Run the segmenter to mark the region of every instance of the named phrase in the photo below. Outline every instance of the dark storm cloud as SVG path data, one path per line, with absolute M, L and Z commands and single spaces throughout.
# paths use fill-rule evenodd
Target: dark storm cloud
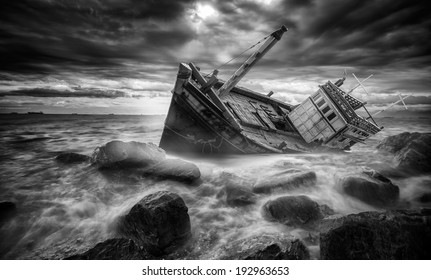
M 23 106 L 42 106 L 45 104 L 42 102 L 20 102 L 19 104 L 12 102 L 0 102 L 0 108 L 6 108 L 4 107 L 13 108 L 21 108 Z
M 110 1 L 104 8 L 109 14 L 127 19 L 134 18 L 140 18 L 147 19 L 149 18 L 167 20 L 172 20 L 177 18 L 181 16 L 188 5 L 194 2 L 193 0 L 182 0 L 178 1 L 166 0 L 151 0 L 147 1 L 137 0 L 127 0 L 123 1 Z
M 302 78 L 306 75 L 323 76 L 321 67 L 340 68 L 333 71 L 341 74 L 344 67 L 348 67 L 352 70 L 382 74 L 379 93 L 392 93 L 398 90 L 413 91 L 423 93 L 430 91 L 431 85 L 425 75 L 431 72 L 431 22 L 429 5 L 424 0 L 387 0 L 373 1 L 351 0 L 292 0 L 268 1 L 237 0 L 233 1 L 213 0 L 200 1 L 188 0 L 173 1 L 169 0 L 150 1 L 128 0 L 78 0 L 74 1 L 25 0 L 21 1 L 3 1 L 0 11 L 0 85 L 3 89 L 1 95 L 48 97 L 97 97 L 114 98 L 127 96 L 136 97 L 170 94 L 165 85 L 172 82 L 179 62 L 185 59 L 196 62 L 206 71 L 210 71 L 227 60 L 241 53 L 246 45 L 266 35 L 284 24 L 290 29 L 282 39 L 265 57 L 247 77 L 270 77 L 280 78 L 296 76 Z M 149 91 L 136 85 L 129 88 L 103 86 L 94 89 L 99 79 L 116 81 L 124 79 L 134 79 L 161 83 L 160 89 L 153 86 Z M 60 83 L 75 85 L 82 81 L 89 82 L 80 89 L 59 90 L 51 81 L 46 82 L 45 77 L 54 78 Z M 215 10 L 215 15 L 206 17 L 198 8 L 207 5 Z M 233 70 L 242 63 L 244 56 L 230 63 L 224 70 Z M 405 76 L 398 73 L 396 81 L 389 74 L 384 76 L 385 72 L 396 73 L 405 71 Z M 34 88 L 29 88 L 32 81 L 36 81 Z M 422 75 L 415 77 L 416 69 Z
M 229 22 L 229 25 L 238 30 L 248 30 L 259 29 L 259 22 L 266 23 L 274 29 L 278 28 L 281 24 L 285 24 L 289 29 L 280 43 L 268 55 L 265 59 L 272 67 L 288 64 L 292 66 L 341 65 L 356 67 L 379 67 L 389 65 L 396 67 L 428 67 L 431 63 L 431 19 L 429 15 L 431 11 L 426 1 L 422 0 L 405 1 L 401 0 L 389 0 L 373 1 L 351 0 L 342 1 L 336 0 L 304 1 L 294 0 L 286 0 L 274 6 L 267 6 L 248 1 L 237 1 L 233 2 L 217 1 L 216 6 L 225 16 L 220 22 Z
M 66 69 L 75 66 L 109 68 L 121 67 L 131 61 L 150 63 L 177 63 L 169 50 L 182 46 L 197 36 L 191 28 L 181 20 L 192 5 L 193 0 L 173 1 L 168 0 L 158 1 L 119 0 L 115 1 L 24 1 L 4 1 L 0 14 L 0 58 L 0 70 L 22 72 L 54 72 L 60 67 Z M 406 1 L 398 0 L 367 1 L 355 0 L 338 1 L 334 0 L 311 1 L 285 0 L 278 4 L 266 6 L 256 2 L 240 0 L 236 1 L 209 1 L 221 15 L 220 21 L 207 23 L 215 35 L 225 33 L 235 35 L 236 30 L 249 31 L 260 28 L 258 22 L 264 22 L 274 29 L 285 23 L 290 28 L 289 32 L 279 45 L 284 45 L 269 60 L 271 64 L 289 62 L 290 66 L 321 65 L 378 66 L 400 63 L 409 58 L 419 58 L 411 63 L 422 67 L 430 64 L 431 43 L 429 39 L 431 26 L 430 11 L 426 2 L 419 0 Z M 211 40 L 203 35 L 202 40 Z
M 411 58 L 421 58 L 413 63 L 415 67 L 425 67 L 431 64 L 431 43 L 428 39 L 431 34 L 431 22 L 429 6 L 426 1 L 415 0 L 411 1 L 384 1 L 363 1 L 353 0 L 343 1 L 327 0 L 325 1 L 314 1 L 303 7 L 298 11 L 295 5 L 292 13 L 287 13 L 285 18 L 294 18 L 295 25 L 284 44 L 293 55 L 285 54 L 296 65 L 341 65 L 375 67 L 374 66 L 396 65 Z M 299 13 L 301 17 L 294 17 L 295 12 Z M 284 4 L 289 7 L 289 0 Z
M 129 97 L 128 93 L 118 90 L 103 90 L 95 88 L 77 89 L 73 91 L 69 90 L 60 90 L 44 88 L 33 88 L 31 89 L 25 89 L 17 90 L 6 92 L 1 92 L 0 96 L 20 96 L 43 97 L 78 97 L 101 98 L 110 98 Z
M 102 68 L 110 68 L 120 67 L 129 61 L 138 61 L 160 63 L 161 57 L 164 63 L 172 57 L 162 51 L 175 44 L 180 46 L 192 38 L 193 34 L 188 26 L 184 26 L 182 22 L 169 23 L 181 17 L 190 1 L 44 1 L 7 1 L 3 3 L 0 12 L 0 70 L 4 71 L 49 73 L 75 66 L 96 66 Z

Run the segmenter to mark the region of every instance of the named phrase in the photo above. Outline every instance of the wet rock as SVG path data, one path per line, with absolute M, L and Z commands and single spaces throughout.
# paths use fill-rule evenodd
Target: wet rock
M 431 201 L 431 193 L 425 193 L 421 195 L 420 195 L 417 200 L 421 203 L 430 203 Z
M 226 192 L 226 203 L 231 206 L 244 206 L 248 205 L 253 204 L 256 202 L 256 195 L 250 191 L 251 190 L 243 187 L 228 186 L 225 188 Z
M 405 132 L 397 135 L 387 137 L 380 142 L 377 147 L 378 150 L 388 152 L 394 155 L 394 165 L 399 171 L 412 174 L 431 173 L 431 133 L 421 133 L 415 132 L 413 133 Z
M 394 205 L 399 200 L 399 187 L 393 184 L 390 180 L 374 170 L 365 170 L 362 174 L 346 177 L 341 180 L 341 189 L 347 194 L 373 206 L 381 207 Z
M 110 168 L 111 167 L 121 168 L 138 167 L 143 167 L 160 162 L 165 159 L 166 155 L 164 151 L 152 143 L 127 142 L 117 141 L 111 141 L 105 145 L 97 148 L 93 154 L 92 158 L 92 162 L 100 167 Z
M 214 255 L 215 259 L 234 260 L 303 260 L 311 258 L 305 245 L 299 240 L 288 236 L 280 235 L 271 235 L 265 234 L 263 235 L 255 236 L 227 243 L 217 250 Z
M 238 175 L 223 171 L 216 179 L 216 183 L 222 185 L 226 186 L 241 187 L 249 188 L 250 189 L 256 182 L 256 180 L 242 177 Z
M 316 173 L 312 171 L 306 172 L 295 172 L 293 173 L 288 171 L 276 174 L 270 178 L 263 178 L 256 183 L 253 187 L 253 192 L 258 193 L 263 193 L 267 194 L 277 192 L 299 188 L 304 187 L 314 187 L 316 184 Z
M 224 186 L 221 190 L 217 195 L 217 198 L 224 200 L 228 205 L 233 207 L 250 205 L 255 203 L 257 198 L 255 194 L 251 190 L 251 189 L 255 182 L 255 180 L 248 179 L 229 172 L 222 172 L 217 178 L 214 184 Z
M 179 245 L 191 235 L 190 219 L 188 213 L 188 209 L 181 197 L 174 193 L 166 191 L 159 191 L 145 197 L 134 206 L 127 215 L 122 218 L 119 223 L 119 232 L 126 237 L 134 240 L 137 245 L 147 248 L 150 253 L 156 255 L 160 255 Z
M 271 221 L 276 221 L 289 226 L 305 226 L 310 227 L 314 226 L 326 215 L 334 213 L 327 205 L 322 206 L 305 195 L 301 195 L 299 196 L 283 196 L 267 202 L 262 207 L 264 218 Z
M 199 168 L 194 164 L 190 162 L 185 161 L 178 159 L 165 159 L 147 168 L 142 171 L 144 176 L 152 176 L 164 179 L 170 179 L 187 182 L 191 182 L 195 181 L 200 178 L 201 174 Z
M 164 151 L 152 143 L 125 142 L 119 141 L 111 141 L 105 145 L 96 149 L 92 158 L 92 162 L 102 168 L 98 169 L 108 177 L 114 179 L 119 179 L 123 178 L 135 180 L 142 176 L 149 177 L 153 177 L 161 179 L 170 179 L 187 182 L 193 182 L 200 178 L 201 174 L 199 169 L 195 164 L 178 159 L 166 159 L 166 155 Z
M 0 204 L 0 223 L 1 223 L 12 217 L 16 212 L 16 204 L 10 201 L 1 201 Z
M 75 255 L 65 258 L 67 260 L 146 260 L 157 259 L 144 250 L 141 250 L 132 240 L 123 238 L 113 238 L 97 244 L 96 246 L 85 252 L 81 254 Z
M 395 259 L 431 259 L 431 209 L 418 209 L 416 210 L 395 210 L 382 213 L 378 212 L 366 212 L 355 214 L 333 219 L 326 228 L 327 231 L 321 233 L 320 238 L 321 259 L 384 259 L 388 260 Z
M 235 207 L 240 206 L 244 206 L 248 205 L 253 204 L 256 202 L 257 197 L 249 188 L 233 185 L 229 185 L 225 187 L 217 194 L 218 199 L 219 198 L 223 198 L 229 206 Z
M 55 157 L 56 161 L 60 162 L 64 164 L 71 164 L 80 163 L 89 162 L 91 158 L 88 156 L 80 154 L 74 153 L 63 153 Z

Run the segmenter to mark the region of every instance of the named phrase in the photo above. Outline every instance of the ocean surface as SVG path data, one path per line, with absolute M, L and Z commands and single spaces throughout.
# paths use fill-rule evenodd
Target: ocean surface
M 115 225 L 118 218 L 128 212 L 133 205 L 146 195 L 157 190 L 170 190 L 182 196 L 188 206 L 195 246 L 192 252 L 183 258 L 200 259 L 217 258 L 217 248 L 228 242 L 253 235 L 267 233 L 271 234 L 280 233 L 290 234 L 299 238 L 307 238 L 308 234 L 304 230 L 266 221 L 262 218 L 261 207 L 266 201 L 280 195 L 261 195 L 255 205 L 234 208 L 226 205 L 217 195 L 226 183 L 219 179 L 222 172 L 230 172 L 247 178 L 258 179 L 291 168 L 316 171 L 317 175 L 317 188 L 300 189 L 283 194 L 306 194 L 321 204 L 326 204 L 340 214 L 348 214 L 371 210 L 380 210 L 341 193 L 336 182 L 346 174 L 359 172 L 366 167 L 380 169 L 389 165 L 391 158 L 377 153 L 375 147 L 380 140 L 387 136 L 405 132 L 431 132 L 431 118 L 428 114 L 395 115 L 376 119 L 385 129 L 370 139 L 366 145 L 355 145 L 349 153 L 329 154 L 261 155 L 230 156 L 221 158 L 186 158 L 199 166 L 202 174 L 202 182 L 194 186 L 171 181 L 115 179 L 105 176 L 87 164 L 64 165 L 53 160 L 61 152 L 73 152 L 91 155 L 95 148 L 113 140 L 159 143 L 165 116 L 85 115 L 0 115 L 0 201 L 14 201 L 17 206 L 17 215 L 0 227 L 0 259 L 59 259 L 82 252 L 115 235 Z M 405 179 L 391 179 L 400 189 L 400 207 L 407 208 L 431 206 L 419 202 L 417 198 L 423 193 L 431 191 L 431 176 L 418 176 Z M 312 258 L 319 258 L 318 245 L 309 247 Z

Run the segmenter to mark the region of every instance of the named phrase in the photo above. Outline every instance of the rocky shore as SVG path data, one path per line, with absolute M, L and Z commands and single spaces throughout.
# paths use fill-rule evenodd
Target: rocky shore
M 338 180 L 337 189 L 342 195 L 369 205 L 379 210 L 347 215 L 341 215 L 327 205 L 319 203 L 307 194 L 286 194 L 293 190 L 307 190 L 315 188 L 318 181 L 317 174 L 311 170 L 289 169 L 266 178 L 251 180 L 225 171 L 221 176 L 226 185 L 214 196 L 229 207 L 246 209 L 251 205 L 256 205 L 258 198 L 269 197 L 261 207 L 261 219 L 286 227 L 286 235 L 276 235 L 264 234 L 247 237 L 212 249 L 217 259 L 310 259 L 309 246 L 319 246 L 320 259 L 431 259 L 431 209 L 404 209 L 400 199 L 400 188 L 390 178 L 431 173 L 431 134 L 403 133 L 385 138 L 375 149 L 380 152 L 393 155 L 391 171 L 365 168 L 360 172 L 343 176 Z M 119 218 L 116 227 L 116 237 L 97 244 L 92 249 L 66 259 L 158 259 L 187 258 L 185 251 L 192 250 L 194 228 L 200 225 L 192 223 L 184 199 L 173 191 L 156 191 L 144 197 L 123 216 Z M 57 156 L 57 161 L 69 164 L 87 163 L 96 168 L 101 172 L 116 173 L 120 176 L 150 177 L 159 180 L 172 180 L 196 186 L 202 185 L 201 172 L 195 164 L 178 159 L 167 158 L 163 150 L 152 144 L 112 141 L 97 149 L 91 158 L 83 155 L 70 154 Z M 288 229 L 293 227 L 308 232 L 309 238 L 299 239 L 288 234 Z

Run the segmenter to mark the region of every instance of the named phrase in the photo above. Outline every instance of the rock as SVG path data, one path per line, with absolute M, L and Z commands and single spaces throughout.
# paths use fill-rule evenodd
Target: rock
M 222 172 L 216 179 L 214 183 L 216 185 L 220 185 L 224 186 L 221 190 L 217 195 L 217 198 L 225 200 L 228 205 L 233 207 L 240 206 L 244 206 L 256 203 L 256 195 L 251 191 L 251 187 L 254 185 L 255 181 L 250 179 L 244 178 L 235 174 L 227 172 Z
M 16 207 L 15 203 L 8 201 L 3 201 L 1 202 L 0 203 L 0 223 L 1 223 L 12 217 L 16 212 Z
M 415 133 L 405 132 L 403 133 L 386 137 L 378 144 L 376 148 L 379 150 L 388 152 L 394 154 L 398 153 L 401 150 L 410 142 L 419 136 L 420 133 Z
M 256 196 L 255 194 L 250 191 L 252 190 L 242 187 L 228 186 L 224 189 L 226 189 L 226 203 L 230 206 L 243 206 L 252 204 L 256 203 Z
M 397 135 L 387 137 L 380 142 L 377 147 L 378 150 L 388 152 L 394 155 L 394 164 L 396 168 L 402 172 L 412 174 L 431 173 L 431 133 L 421 133 L 415 132 L 413 133 L 405 132 Z
M 353 176 L 349 176 L 341 180 L 341 189 L 347 194 L 373 206 L 381 207 L 394 205 L 399 200 L 399 187 L 393 184 L 390 180 L 374 170 L 366 170 L 361 174 Z
M 256 181 L 253 179 L 245 178 L 232 173 L 227 172 L 223 171 L 216 179 L 215 183 L 219 185 L 229 186 L 250 188 L 254 185 Z
M 131 142 L 111 141 L 105 145 L 96 149 L 92 158 L 92 162 L 101 168 L 100 171 L 108 170 L 106 176 L 113 179 L 122 177 L 135 179 L 140 176 L 149 176 L 164 179 L 170 179 L 188 182 L 192 182 L 200 178 L 201 174 L 199 169 L 195 164 L 178 159 L 166 159 L 166 155 L 164 151 L 152 143 L 147 144 L 145 143 Z
M 133 167 L 143 167 L 160 162 L 165 159 L 166 155 L 164 151 L 152 143 L 127 142 L 117 141 L 111 141 L 105 145 L 97 148 L 94 152 L 92 158 L 92 162 L 100 167 L 106 167 L 104 168 L 114 167 L 118 168 L 126 167 L 124 168 Z
M 180 244 L 191 236 L 191 232 L 190 219 L 188 213 L 188 209 L 181 197 L 174 193 L 166 191 L 159 191 L 145 197 L 135 205 L 132 208 L 129 213 L 120 220 L 119 225 L 119 232 L 126 237 L 134 240 L 137 245 L 147 248 L 150 253 L 156 255 L 160 255 L 168 251 L 170 247 L 174 247 Z
M 304 260 L 310 258 L 309 253 L 305 245 L 300 240 L 282 235 L 269 235 L 265 234 L 230 242 L 222 246 L 215 252 L 214 256 L 216 259 L 233 260 Z
M 314 226 L 317 222 L 325 217 L 325 215 L 329 214 L 328 206 L 321 206 L 316 202 L 304 195 L 298 196 L 283 196 L 267 202 L 262 207 L 264 218 L 271 221 L 276 221 L 289 226 L 305 226 L 310 227 Z
M 157 259 L 144 250 L 141 250 L 132 240 L 123 238 L 113 238 L 97 244 L 96 246 L 87 251 L 82 254 L 75 255 L 65 258 L 67 260 L 144 260 Z
M 431 193 L 425 193 L 421 195 L 420 195 L 417 200 L 421 203 L 430 203 L 431 201 Z
M 245 187 L 237 186 L 233 185 L 229 185 L 225 187 L 217 194 L 218 199 L 219 198 L 223 197 L 228 205 L 233 207 L 250 205 L 255 203 L 257 198 L 255 194 L 249 189 Z
M 200 178 L 201 174 L 199 168 L 195 164 L 179 159 L 165 159 L 147 168 L 142 171 L 144 176 L 152 176 L 164 179 L 170 179 L 187 182 L 191 182 L 195 181 Z
M 365 212 L 346 216 L 332 221 L 332 225 L 326 232 L 322 232 L 320 236 L 320 250 L 322 259 L 368 259 L 372 260 L 377 259 L 389 260 L 396 259 L 425 259 L 429 260 L 431 257 L 431 209 L 420 209 L 416 210 L 395 210 L 382 213 L 378 212 Z
M 55 160 L 64 164 L 71 164 L 88 162 L 92 159 L 90 157 L 85 155 L 74 153 L 63 153 L 54 158 L 57 159 Z
M 289 172 L 284 172 L 277 174 L 270 178 L 264 178 L 260 180 L 255 184 L 253 188 L 253 192 L 258 193 L 267 193 L 265 194 L 273 193 L 278 191 L 282 191 L 289 190 L 302 187 L 311 187 L 315 186 L 316 182 L 316 173 L 312 171 L 306 172 L 293 173 Z

